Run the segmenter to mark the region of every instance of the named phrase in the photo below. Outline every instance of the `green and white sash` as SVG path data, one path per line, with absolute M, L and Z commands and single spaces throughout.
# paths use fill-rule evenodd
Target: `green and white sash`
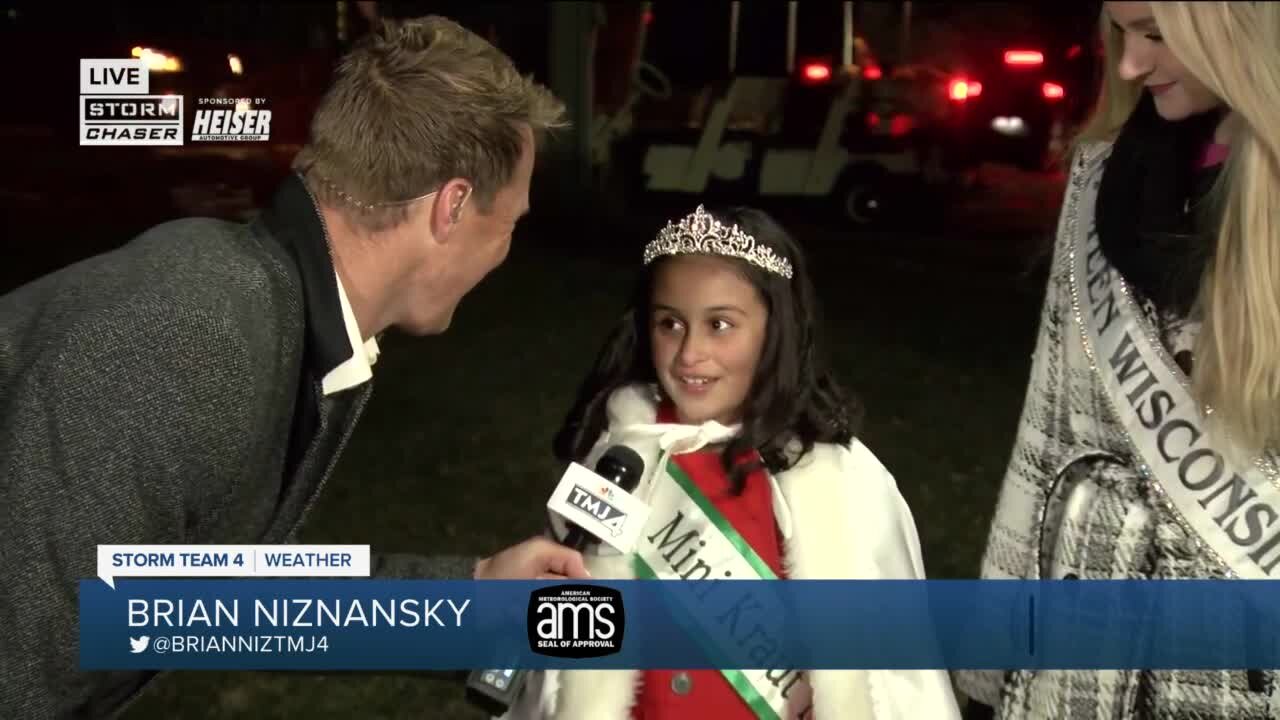
M 789 694 L 801 675 L 786 662 L 785 638 L 781 636 L 787 612 L 780 601 L 758 587 L 734 589 L 733 579 L 777 579 L 776 575 L 679 466 L 668 458 L 654 482 L 650 514 L 635 553 L 636 578 L 664 580 L 690 580 L 699 582 L 672 584 L 672 594 L 678 604 L 675 615 L 684 619 L 685 630 L 714 657 L 725 655 L 714 638 L 730 638 L 749 648 L 749 657 L 759 661 L 759 669 L 748 670 L 720 669 L 721 673 L 758 718 L 784 718 Z M 700 626 L 692 618 L 714 619 L 721 627 Z M 688 609 L 688 615 L 682 614 L 680 605 Z
M 1110 265 L 1101 250 L 1094 212 L 1101 171 L 1081 174 L 1079 184 L 1073 188 L 1068 202 L 1082 204 L 1068 210 L 1068 216 L 1079 226 L 1066 229 L 1072 241 L 1070 282 L 1074 316 L 1089 363 L 1103 384 L 1109 405 L 1125 430 L 1142 472 L 1180 523 L 1234 576 L 1249 579 L 1280 579 L 1280 486 L 1262 459 L 1253 467 L 1240 464 L 1236 455 L 1210 445 L 1200 406 L 1191 394 L 1188 380 L 1169 356 L 1119 274 Z M 1075 218 L 1090 219 L 1081 225 Z

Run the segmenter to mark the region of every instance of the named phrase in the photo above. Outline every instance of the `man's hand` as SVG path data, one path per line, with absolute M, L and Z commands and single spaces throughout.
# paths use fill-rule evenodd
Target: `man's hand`
M 513 579 L 518 580 L 545 579 L 589 578 L 582 556 L 579 552 L 559 544 L 546 537 L 537 536 L 477 562 L 474 574 L 474 579 Z

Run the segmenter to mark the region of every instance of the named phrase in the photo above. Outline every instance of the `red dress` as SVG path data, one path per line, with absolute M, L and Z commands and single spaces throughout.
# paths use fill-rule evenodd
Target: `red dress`
M 743 494 L 732 496 L 728 477 L 721 464 L 720 449 L 673 455 L 672 460 L 685 472 L 779 578 L 784 578 L 780 537 L 774 513 L 771 486 L 765 471 L 757 471 L 748 477 Z M 642 682 L 631 717 L 635 720 L 664 720 L 678 718 L 702 718 L 754 720 L 756 716 L 716 669 L 699 669 L 695 670 L 642 670 Z M 661 423 L 676 422 L 672 408 L 665 403 L 659 407 L 657 421 Z

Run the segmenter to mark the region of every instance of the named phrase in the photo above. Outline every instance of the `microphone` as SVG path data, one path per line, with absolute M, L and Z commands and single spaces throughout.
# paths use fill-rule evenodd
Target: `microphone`
M 597 462 L 595 473 L 629 493 L 636 488 L 643 474 L 644 466 L 643 459 L 632 449 L 624 445 L 617 445 L 610 448 Z M 601 542 L 599 537 L 573 523 L 568 523 L 568 532 L 560 544 L 580 551 L 593 544 Z
M 469 702 L 493 716 L 503 716 L 515 702 L 524 686 L 528 671 L 512 669 L 487 669 L 471 671 L 465 681 L 466 697 Z M 644 461 L 636 451 L 623 445 L 614 445 L 596 463 L 596 474 L 629 493 L 636 488 L 643 474 Z M 574 523 L 568 523 L 568 532 L 560 544 L 579 551 L 602 541 L 600 537 Z

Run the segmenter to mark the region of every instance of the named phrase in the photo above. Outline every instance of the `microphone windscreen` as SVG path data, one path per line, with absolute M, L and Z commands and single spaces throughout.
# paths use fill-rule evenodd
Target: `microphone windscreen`
M 629 492 L 635 489 L 644 471 L 645 464 L 640 455 L 633 449 L 624 445 L 614 445 L 607 450 L 597 463 L 597 469 L 600 475 L 617 480 L 619 486 Z

